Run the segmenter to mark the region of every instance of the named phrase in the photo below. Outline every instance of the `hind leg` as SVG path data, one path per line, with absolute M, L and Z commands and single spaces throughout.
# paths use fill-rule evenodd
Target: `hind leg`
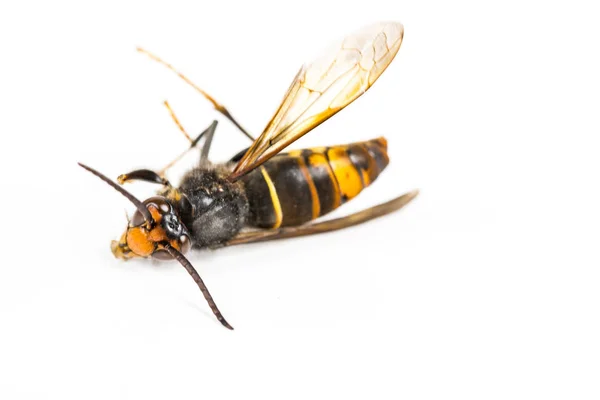
M 418 190 L 414 190 L 387 202 L 343 217 L 321 222 L 304 224 L 299 226 L 249 231 L 240 233 L 224 245 L 233 245 L 259 242 L 310 235 L 334 231 L 361 224 L 366 222 L 389 214 L 402 208 L 415 198 L 418 194 Z
M 164 167 L 157 172 L 146 169 L 137 170 L 124 174 L 120 175 L 117 179 L 120 184 L 131 181 L 138 180 L 160 184 L 166 186 L 171 186 L 165 176 L 167 171 L 172 167 L 188 153 L 197 146 L 202 139 L 204 140 L 200 157 L 200 164 L 204 164 L 208 162 L 208 157 L 214 135 L 218 123 L 217 119 L 213 121 L 210 126 L 203 131 L 194 139 L 189 135 L 179 120 L 169 103 L 165 99 L 164 104 L 168 111 L 173 121 L 181 132 L 190 143 L 190 146 Z M 241 132 L 246 133 L 242 128 Z
M 192 87 L 211 103 L 215 109 L 229 120 L 247 137 L 254 142 L 255 138 L 246 131 L 237 121 L 228 110 L 225 106 L 218 102 L 210 95 L 198 86 L 176 69 L 170 64 L 164 61 L 155 55 L 141 48 L 137 48 L 138 51 L 149 56 L 153 60 L 161 64 L 169 69 L 179 76 L 180 78 Z

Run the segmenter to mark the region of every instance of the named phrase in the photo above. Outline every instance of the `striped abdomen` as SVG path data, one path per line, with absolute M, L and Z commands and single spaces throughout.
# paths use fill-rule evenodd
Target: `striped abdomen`
M 358 195 L 362 190 L 373 182 L 388 164 L 387 142 L 384 138 L 346 145 L 300 150 L 279 154 L 241 179 L 245 184 L 250 210 L 247 225 L 263 228 L 276 228 L 286 226 L 297 226 L 326 214 Z

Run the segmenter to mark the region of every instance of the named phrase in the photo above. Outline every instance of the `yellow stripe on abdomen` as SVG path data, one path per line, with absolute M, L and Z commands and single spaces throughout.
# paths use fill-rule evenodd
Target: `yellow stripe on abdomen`
M 331 184 L 325 191 L 327 193 L 321 193 L 317 190 L 318 194 L 328 196 L 330 193 L 330 201 L 326 202 L 326 204 L 321 204 L 319 216 L 325 207 L 325 213 L 338 208 L 342 203 L 341 195 L 335 175 L 331 166 L 327 160 L 325 153 L 327 151 L 324 147 L 317 149 L 310 149 L 311 153 L 306 158 L 309 168 L 319 168 L 323 171 L 326 171 L 328 177 Z M 321 153 L 316 151 L 321 150 Z
M 346 151 L 343 147 L 336 147 L 328 149 L 327 156 L 332 169 L 339 186 L 342 200 L 345 201 L 349 200 L 357 196 L 361 192 L 364 187 L 362 176 L 360 171 L 355 167 Z
M 280 227 L 283 220 L 283 215 L 281 206 L 277 192 L 273 183 L 269 175 L 264 166 L 261 166 L 261 172 L 264 179 L 268 187 L 269 192 L 273 206 L 276 218 L 275 223 L 272 228 L 276 229 Z

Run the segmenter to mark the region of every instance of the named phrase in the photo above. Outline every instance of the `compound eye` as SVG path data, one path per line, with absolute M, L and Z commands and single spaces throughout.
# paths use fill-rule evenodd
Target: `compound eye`
M 179 246 L 179 251 L 183 254 L 187 253 L 191 248 L 191 242 L 190 238 L 187 234 L 183 234 L 178 238 Z M 152 255 L 153 258 L 159 260 L 171 260 L 174 258 L 166 250 L 162 249 L 157 249 Z
M 165 250 L 159 249 L 161 250 L 157 250 L 152 254 L 152 258 L 160 260 L 171 260 L 174 258 Z
M 140 226 L 145 223 L 145 220 L 142 214 L 137 210 L 136 210 L 133 216 L 130 221 L 130 226 L 135 227 Z
M 155 197 L 151 197 L 144 201 L 144 203 L 147 207 L 149 206 L 153 206 L 162 214 L 166 214 L 171 212 L 172 208 L 170 204 L 165 198 L 157 196 L 153 196 Z
M 161 197 L 156 196 L 147 199 L 143 202 L 146 207 L 150 205 L 154 206 L 157 209 L 162 213 L 168 213 L 172 210 L 171 206 L 167 200 Z M 130 221 L 130 226 L 134 227 L 136 226 L 140 226 L 146 222 L 143 216 L 137 209 Z

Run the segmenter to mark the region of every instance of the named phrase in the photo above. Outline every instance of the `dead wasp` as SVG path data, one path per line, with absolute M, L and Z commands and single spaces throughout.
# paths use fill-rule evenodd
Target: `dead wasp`
M 92 168 L 79 164 L 128 198 L 137 208 L 120 240 L 111 242 L 111 250 L 117 258 L 151 257 L 168 260 L 175 259 L 183 265 L 196 282 L 217 319 L 227 328 L 233 329 L 220 312 L 202 279 L 184 255 L 192 247 L 209 248 L 308 235 L 336 230 L 362 223 L 400 209 L 417 195 L 417 191 L 410 192 L 385 203 L 341 218 L 315 223 L 307 223 L 327 214 L 355 197 L 375 180 L 388 164 L 387 143 L 384 137 L 345 145 L 280 152 L 286 147 L 341 110 L 369 89 L 391 62 L 400 48 L 404 31 L 403 25 L 396 22 L 381 22 L 363 28 L 345 38 L 334 50 L 325 53 L 314 61 L 301 67 L 276 112 L 260 136 L 255 139 L 234 119 L 227 109 L 170 65 L 142 49 L 137 49 L 175 72 L 213 104 L 214 108 L 232 122 L 242 133 L 254 142 L 225 163 L 213 164 L 207 159 L 217 124 L 216 120 L 194 140 L 187 134 L 166 102 L 172 117 L 191 143 L 190 148 L 159 172 L 143 169 L 120 175 L 117 180 L 121 185 L 127 181 L 140 180 L 163 185 L 156 195 L 142 202 L 123 188 Z M 166 170 L 202 140 L 199 165 L 185 174 L 178 188 L 174 186 L 164 177 Z

